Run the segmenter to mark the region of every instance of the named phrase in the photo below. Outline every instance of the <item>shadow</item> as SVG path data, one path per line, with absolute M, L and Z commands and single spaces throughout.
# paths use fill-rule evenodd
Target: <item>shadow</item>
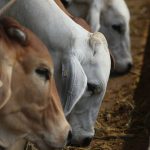
M 129 71 L 122 73 L 115 72 L 111 71 L 110 74 L 110 78 L 117 78 L 122 76 L 126 76 L 130 71 Z
M 139 81 L 136 89 L 133 98 L 135 102 L 135 108 L 133 112 L 132 113 L 132 117 L 130 127 L 127 133 L 133 135 L 133 138 L 127 139 L 124 144 L 123 150 L 147 150 L 148 148 L 149 135 L 150 123 L 150 25 L 149 28 L 149 35 L 147 41 L 146 48 L 145 48 L 143 64 L 141 72 L 140 81 Z

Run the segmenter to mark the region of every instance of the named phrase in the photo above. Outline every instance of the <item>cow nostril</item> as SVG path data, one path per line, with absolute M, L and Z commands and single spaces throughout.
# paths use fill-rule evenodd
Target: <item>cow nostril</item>
M 123 73 L 128 73 L 131 69 L 133 65 L 132 63 L 128 63 L 127 66 L 126 71 Z
M 133 65 L 131 64 L 133 63 L 129 63 L 128 66 L 128 71 L 130 71 Z
M 67 145 L 70 144 L 72 137 L 72 131 L 70 130 L 68 134 L 67 141 Z
M 90 144 L 92 140 L 92 138 L 90 137 L 86 137 L 88 138 L 83 139 L 82 145 L 81 146 L 85 147 L 90 145 Z

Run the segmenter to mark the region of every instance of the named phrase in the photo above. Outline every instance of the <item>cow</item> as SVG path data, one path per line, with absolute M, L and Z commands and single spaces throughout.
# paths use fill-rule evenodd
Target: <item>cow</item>
M 47 150 L 51 149 L 60 148 L 67 144 L 68 139 L 71 135 L 71 130 L 70 126 L 66 120 L 63 111 L 56 87 L 54 77 L 54 72 L 53 63 L 49 53 L 47 49 L 43 43 L 29 30 L 21 25 L 13 19 L 8 17 L 1 17 L 0 20 L 0 149 L 3 150 L 8 148 L 19 139 L 23 139 L 24 138 L 31 141 L 41 149 Z
M 70 3 L 68 2 L 70 1 L 66 1 L 66 3 L 65 2 L 65 1 L 60 2 L 62 1 L 60 0 L 55 0 L 56 4 L 62 9 L 60 10 L 64 10 L 62 11 L 66 13 L 64 14 L 66 14 L 74 21 L 78 24 L 85 29 L 90 32 L 92 32 L 90 25 L 87 23 L 87 21 L 79 17 L 74 16 L 68 12 L 66 8 L 65 9 L 65 4 Z M 113 56 L 111 51 L 109 49 L 111 60 L 111 69 L 115 68 L 115 63 L 114 56 Z M 71 1 L 69 2 L 71 3 Z
M 33 31 L 47 46 L 52 56 L 54 64 L 55 72 L 55 78 L 56 84 L 61 100 L 64 112 L 66 117 L 72 128 L 72 138 L 69 145 L 82 146 L 88 146 L 91 140 L 94 135 L 94 126 L 99 110 L 101 104 L 106 91 L 111 65 L 110 54 L 108 48 L 107 42 L 105 38 L 101 33 L 97 32 L 93 33 L 89 32 L 77 24 L 58 7 L 54 0 L 24 0 L 20 1 L 18 0 L 14 6 L 7 12 L 7 15 L 12 16 L 24 25 Z M 2 6 L 7 2 L 4 0 L 0 0 L 0 6 Z
M 111 50 L 115 60 L 115 69 L 112 70 L 113 73 L 120 74 L 124 74 L 129 72 L 132 67 L 133 64 L 130 47 L 130 27 L 129 29 L 130 14 L 127 6 L 124 0 L 63 0 L 64 4 L 67 4 L 69 1 L 68 9 L 70 13 L 76 16 L 81 17 L 86 19 L 91 26 L 93 32 L 98 31 L 102 32 L 106 37 L 108 41 L 109 49 Z

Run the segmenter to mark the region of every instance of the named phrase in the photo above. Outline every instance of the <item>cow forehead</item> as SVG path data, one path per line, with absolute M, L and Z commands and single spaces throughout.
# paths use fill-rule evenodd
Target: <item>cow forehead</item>
M 17 55 L 16 58 L 20 59 L 27 59 L 28 56 L 28 60 L 31 59 L 37 59 L 46 65 L 47 65 L 51 68 L 53 67 L 52 60 L 48 52 L 48 50 L 42 42 L 30 31 L 26 28 L 22 26 L 17 22 L 11 18 L 7 17 L 0 19 L 0 40 L 1 44 L 5 45 L 5 51 L 10 51 L 8 52 L 14 53 Z M 7 34 L 7 30 L 11 28 L 15 28 L 23 32 L 26 36 L 26 42 L 24 43 L 23 44 L 18 41 L 12 37 L 11 37 Z
M 125 17 L 128 21 L 130 18 L 130 16 L 129 11 L 126 4 L 124 0 L 103 0 L 103 2 L 106 8 L 108 9 L 110 7 L 114 8 L 115 12 L 118 12 L 119 15 Z

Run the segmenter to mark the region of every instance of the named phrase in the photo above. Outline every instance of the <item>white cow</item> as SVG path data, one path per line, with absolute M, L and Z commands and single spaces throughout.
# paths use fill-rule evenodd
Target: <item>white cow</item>
M 100 31 L 105 35 L 107 40 L 108 40 L 109 47 L 113 54 L 115 59 L 115 69 L 114 71 L 118 73 L 125 73 L 129 71 L 131 69 L 132 65 L 132 59 L 130 49 L 130 35 L 129 26 L 130 16 L 128 8 L 124 0 L 69 0 L 65 1 L 65 0 L 62 1 L 67 3 L 68 2 L 71 4 L 68 6 L 69 11 L 74 15 L 80 17 L 86 18 L 89 23 L 90 24 L 93 31 Z
M 110 71 L 111 62 L 106 40 L 101 33 L 90 33 L 77 24 L 64 13 L 56 4 L 53 0 L 18 0 L 16 4 L 10 10 L 7 14 L 8 15 L 12 16 L 18 20 L 24 25 L 31 29 L 34 32 L 42 39 L 49 49 L 53 58 L 54 63 L 55 67 L 55 78 L 59 93 L 62 99 L 62 104 L 67 118 L 72 127 L 73 132 L 73 136 L 70 144 L 80 146 L 85 146 L 89 144 L 91 140 L 94 135 L 94 124 L 98 114 L 99 108 L 103 99 L 105 93 Z M 0 7 L 6 3 L 6 0 L 0 0 Z

